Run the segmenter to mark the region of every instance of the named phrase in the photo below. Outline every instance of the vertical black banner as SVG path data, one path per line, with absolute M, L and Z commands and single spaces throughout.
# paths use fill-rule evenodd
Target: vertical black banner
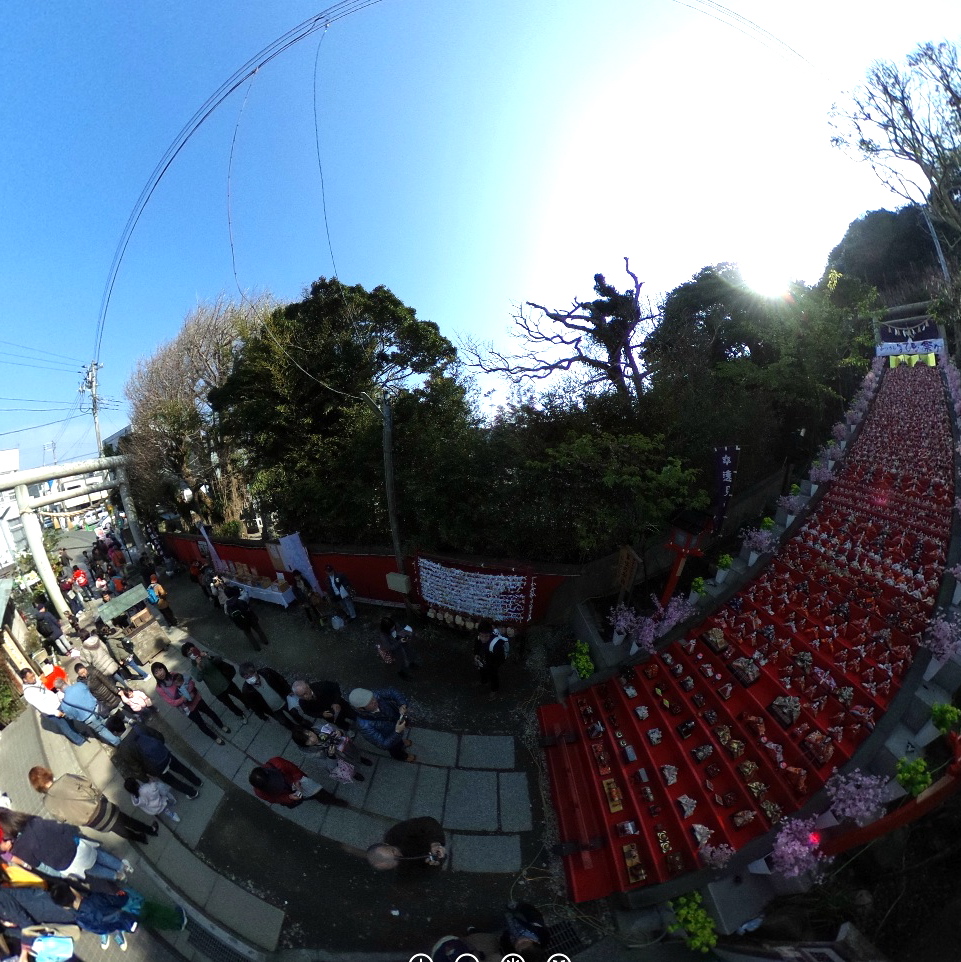
M 736 444 L 714 448 L 715 474 L 715 522 L 714 531 L 719 532 L 725 518 L 738 467 L 740 448 Z

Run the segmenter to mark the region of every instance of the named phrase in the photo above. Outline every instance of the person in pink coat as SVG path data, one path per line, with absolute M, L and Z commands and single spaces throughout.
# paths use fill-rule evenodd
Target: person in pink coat
M 201 731 L 220 745 L 225 745 L 224 740 L 216 734 L 200 716 L 204 715 L 215 723 L 223 733 L 228 734 L 232 731 L 222 723 L 220 718 L 202 698 L 193 680 L 178 673 L 170 673 L 165 665 L 156 661 L 150 667 L 157 684 L 157 691 L 168 704 L 184 712 L 187 716 Z

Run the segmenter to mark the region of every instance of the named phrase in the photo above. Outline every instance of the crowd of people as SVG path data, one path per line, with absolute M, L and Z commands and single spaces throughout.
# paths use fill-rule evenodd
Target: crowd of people
M 182 713 L 205 735 L 219 745 L 253 717 L 285 727 L 303 757 L 299 763 L 279 755 L 257 761 L 248 776 L 254 795 L 269 804 L 293 809 L 309 801 L 342 808 L 350 804 L 331 790 L 336 785 L 363 781 L 372 762 L 356 741 L 366 741 L 399 762 L 414 763 L 407 696 L 393 687 L 356 687 L 344 691 L 335 680 L 300 677 L 292 681 L 268 664 L 250 659 L 236 663 L 190 639 L 180 646 L 180 659 L 168 652 L 144 668 L 118 625 L 97 617 L 90 632 L 72 618 L 67 627 L 41 603 L 37 618 L 56 623 L 63 640 L 53 649 L 52 668 L 40 681 L 30 669 L 23 672 L 25 699 L 40 713 L 42 726 L 79 744 L 93 736 L 115 750 L 115 760 L 125 772 L 124 789 L 145 820 L 125 814 L 81 775 L 60 775 L 38 764 L 30 773 L 31 784 L 43 795 L 46 818 L 38 820 L 72 827 L 78 851 L 72 854 L 57 828 L 9 819 L 9 838 L 23 854 L 23 864 L 67 881 L 45 901 L 94 932 L 97 912 L 104 942 L 121 940 L 137 917 L 126 911 L 124 895 L 85 888 L 92 878 L 103 878 L 119 888 L 129 867 L 100 846 L 86 846 L 80 828 L 110 832 L 143 845 L 160 832 L 161 823 L 178 824 L 177 798 L 197 799 L 203 783 L 201 777 L 171 751 L 161 730 L 150 722 L 160 704 Z M 371 867 L 407 875 L 414 867 L 437 868 L 446 862 L 444 831 L 434 819 L 422 818 L 398 824 L 366 855 Z M 290 580 L 297 610 L 316 628 L 336 627 L 358 617 L 349 580 L 329 566 L 326 580 L 313 585 L 298 571 Z M 270 642 L 242 588 L 219 577 L 207 566 L 196 564 L 189 571 L 191 581 L 239 628 L 257 653 Z M 419 665 L 414 629 L 385 615 L 371 648 L 405 680 Z M 132 566 L 116 569 L 108 548 L 96 546 L 76 568 L 73 584 L 87 606 L 96 593 L 89 586 L 119 575 L 124 581 L 105 584 L 101 599 L 109 602 L 114 590 L 126 590 Z M 509 639 L 488 622 L 479 624 L 474 649 L 478 680 L 495 698 L 499 690 L 499 670 L 509 651 Z M 147 600 L 172 628 L 178 623 L 151 556 L 134 566 L 147 589 Z M 154 909 L 161 928 L 164 912 Z

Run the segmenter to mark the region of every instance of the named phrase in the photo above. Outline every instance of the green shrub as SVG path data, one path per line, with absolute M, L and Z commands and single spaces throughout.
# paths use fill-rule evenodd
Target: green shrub
M 570 663 L 581 679 L 589 678 L 595 672 L 595 667 L 590 654 L 590 649 L 586 642 L 579 640 L 575 642 L 570 655 Z
M 765 516 L 761 522 L 761 529 L 768 531 L 772 530 L 775 524 L 775 522 L 773 518 L 769 516 Z
M 241 521 L 237 520 L 232 520 L 213 527 L 213 530 L 216 537 L 235 539 L 241 538 L 243 533 L 243 526 Z
M 717 944 L 715 921 L 703 907 L 701 893 L 691 892 L 669 902 L 677 921 L 668 924 L 668 931 L 673 932 L 683 928 L 685 935 L 685 942 L 689 949 L 706 953 Z
M 906 791 L 915 798 L 932 785 L 932 777 L 924 758 L 917 758 L 912 761 L 902 758 L 897 761 L 896 774 L 896 780 Z
M 717 568 L 720 570 L 725 570 L 730 568 L 733 562 L 733 557 L 729 554 L 722 554 L 717 561 Z
M 705 579 L 702 577 L 696 577 L 692 580 L 691 587 L 692 591 L 699 594 L 703 593 L 705 589 Z
M 935 727 L 944 735 L 951 731 L 956 730 L 961 720 L 961 709 L 950 704 L 936 703 L 931 706 L 931 720 Z

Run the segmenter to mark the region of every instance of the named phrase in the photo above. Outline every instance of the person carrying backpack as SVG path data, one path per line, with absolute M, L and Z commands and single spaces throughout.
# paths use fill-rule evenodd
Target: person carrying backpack
M 69 647 L 65 641 L 60 621 L 53 613 L 47 610 L 46 606 L 42 601 L 37 604 L 36 628 L 43 641 L 43 645 L 52 658 L 58 654 L 65 655 L 69 654 Z
M 177 625 L 177 619 L 169 602 L 166 589 L 160 584 L 157 575 L 155 574 L 150 577 L 150 583 L 147 588 L 147 599 L 151 604 L 155 606 L 163 617 L 168 627 L 173 627 Z
M 241 597 L 240 590 L 236 585 L 229 585 L 224 588 L 226 599 L 224 606 L 225 613 L 237 627 L 241 629 L 256 651 L 261 650 L 261 645 L 269 645 L 269 640 L 260 625 L 259 619 L 247 600 Z

